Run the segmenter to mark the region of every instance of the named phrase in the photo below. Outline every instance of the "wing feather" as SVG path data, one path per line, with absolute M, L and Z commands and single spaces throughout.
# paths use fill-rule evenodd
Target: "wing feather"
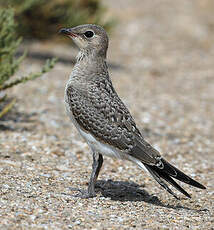
M 153 165 L 158 163 L 159 153 L 146 142 L 137 127 L 130 113 L 113 88 L 112 83 L 105 78 L 99 78 L 87 83 L 87 89 L 82 89 L 88 93 L 84 93 L 78 88 L 78 89 L 71 85 L 66 89 L 67 102 L 71 111 L 80 127 L 86 131 L 90 132 L 98 140 L 108 144 L 140 160 L 144 163 Z M 96 90 L 100 91 L 95 93 Z

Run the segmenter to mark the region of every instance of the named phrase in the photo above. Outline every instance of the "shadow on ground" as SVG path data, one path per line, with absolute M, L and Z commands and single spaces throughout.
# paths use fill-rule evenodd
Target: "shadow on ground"
M 103 180 L 99 180 L 96 184 L 96 191 L 101 192 L 102 196 L 111 198 L 112 200 L 119 201 L 141 201 L 152 204 L 154 205 L 177 210 L 182 209 L 200 212 L 203 211 L 209 211 L 206 209 L 194 209 L 190 208 L 180 205 L 175 205 L 165 204 L 159 200 L 158 196 L 151 195 L 144 189 L 141 188 L 145 186 L 143 185 L 139 185 L 133 182 L 122 181 L 118 181 L 106 180 L 108 181 Z
M 50 53 L 33 52 L 28 52 L 27 55 L 27 57 L 35 60 L 44 61 L 48 59 L 55 58 L 56 56 Z M 74 64 L 76 63 L 76 58 L 68 57 L 57 56 L 58 62 L 60 62 L 67 65 Z M 111 62 L 109 63 L 108 64 L 109 68 L 116 70 L 124 68 L 125 67 Z M 17 58 L 18 57 L 22 56 L 24 52 L 21 50 L 16 53 Z
M 6 130 L 13 131 L 30 131 L 34 130 L 36 125 L 38 125 L 38 119 L 35 117 L 38 116 L 38 113 L 34 112 L 33 113 L 21 112 L 15 107 L 16 108 L 11 108 L 13 109 L 1 118 L 0 119 L 0 131 L 8 131 Z

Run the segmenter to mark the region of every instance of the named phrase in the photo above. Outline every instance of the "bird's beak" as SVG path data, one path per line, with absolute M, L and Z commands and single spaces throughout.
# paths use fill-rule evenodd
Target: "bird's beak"
M 58 33 L 61 34 L 67 35 L 73 37 L 77 37 L 77 33 L 76 35 L 72 30 L 72 29 L 63 28 L 61 29 L 60 29 Z

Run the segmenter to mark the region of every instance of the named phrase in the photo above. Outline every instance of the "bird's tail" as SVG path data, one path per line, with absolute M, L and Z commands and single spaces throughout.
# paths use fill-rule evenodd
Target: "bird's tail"
M 198 188 L 202 189 L 206 189 L 206 187 L 194 180 L 166 161 L 167 160 L 161 159 L 162 164 L 161 167 L 152 165 L 144 164 L 147 169 L 158 183 L 171 194 L 177 199 L 179 199 L 178 198 L 175 193 L 171 190 L 165 182 L 165 181 L 172 185 L 173 186 L 179 191 L 189 198 L 191 198 L 191 196 L 178 184 L 172 179 L 172 177 L 185 183 Z

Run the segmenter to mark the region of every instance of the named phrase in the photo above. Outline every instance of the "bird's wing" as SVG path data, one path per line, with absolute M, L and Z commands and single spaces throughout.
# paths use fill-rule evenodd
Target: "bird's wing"
M 105 77 L 99 77 L 97 79 L 87 83 L 87 87 L 84 91 L 77 89 L 71 85 L 67 88 L 67 99 L 73 114 L 80 127 L 89 132 L 98 140 L 101 142 L 107 143 L 112 146 L 132 156 L 149 165 L 157 165 L 160 161 L 160 156 L 157 150 L 156 150 L 144 140 L 133 119 L 130 113 L 113 88 L 111 81 Z

